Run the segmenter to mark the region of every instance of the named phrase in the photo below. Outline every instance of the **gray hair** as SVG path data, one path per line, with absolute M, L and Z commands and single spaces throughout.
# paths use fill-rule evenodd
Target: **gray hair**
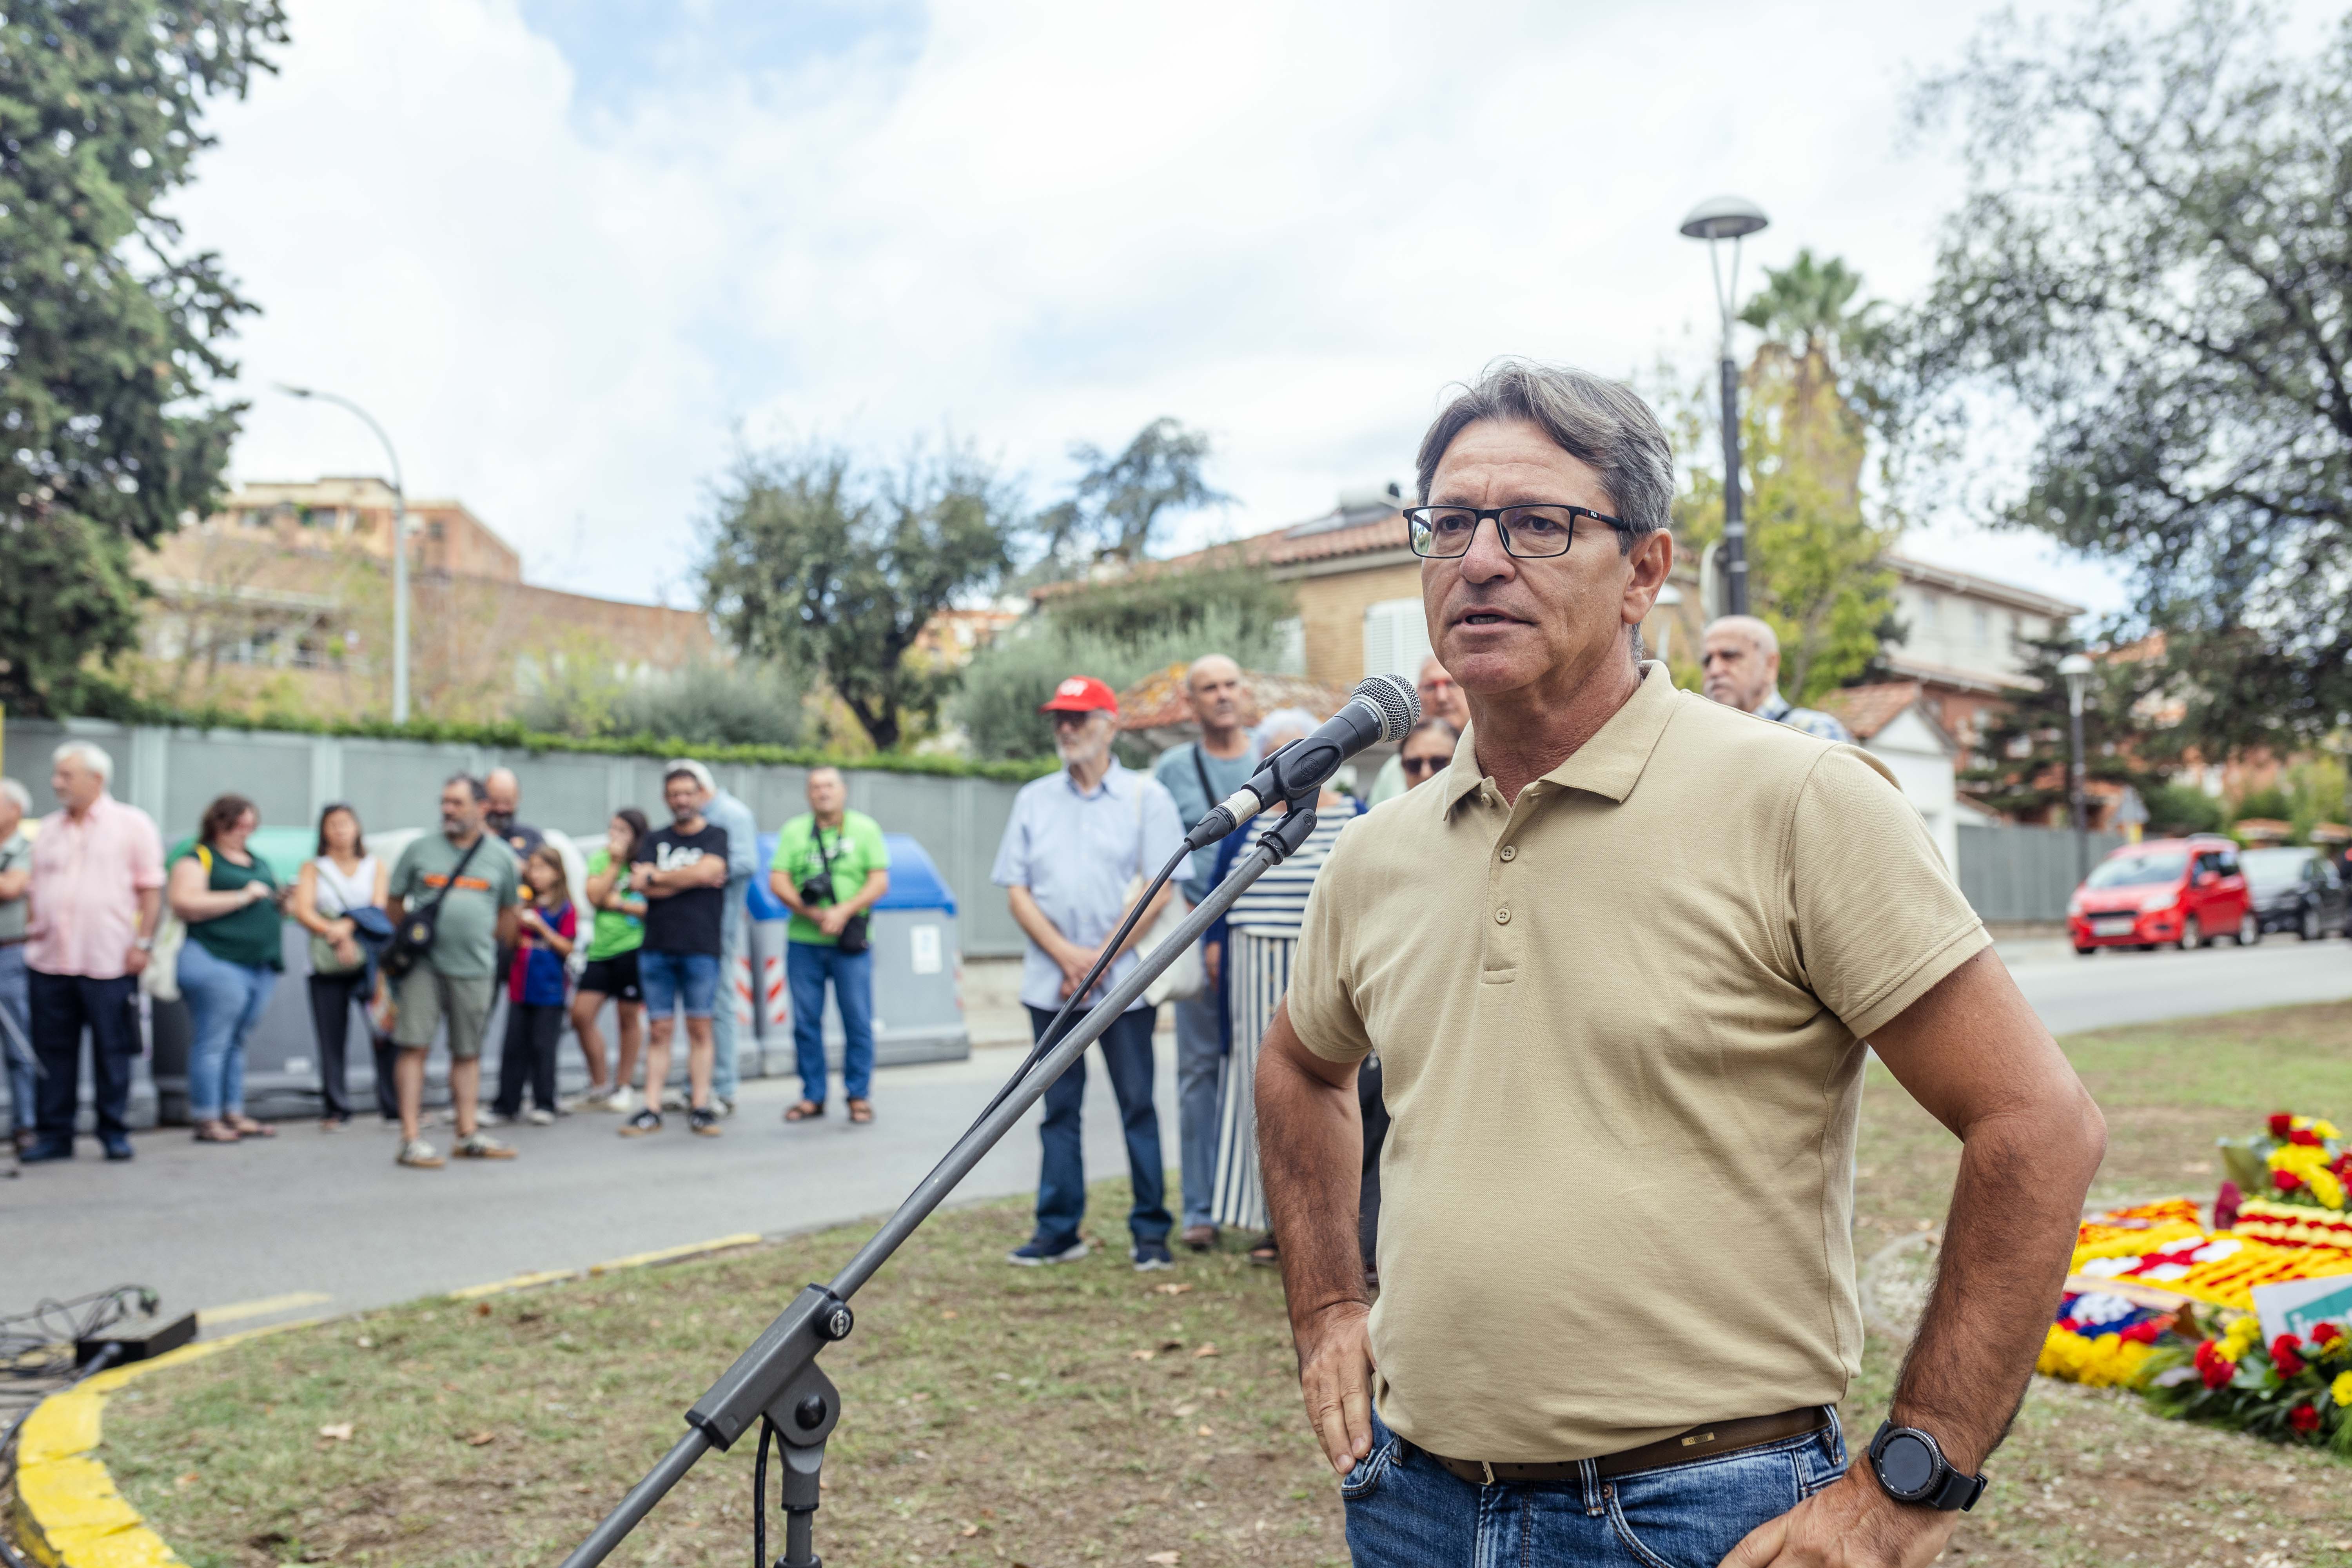
M 1312 733 L 1320 722 L 1307 710 L 1293 707 L 1276 710 L 1265 715 L 1253 732 L 1253 737 L 1262 748 L 1275 736 L 1295 734 L 1301 737 Z
M 52 754 L 52 765 L 58 766 L 72 761 L 94 773 L 103 782 L 110 784 L 114 762 L 105 750 L 86 740 L 75 740 L 64 742 L 56 748 Z
M 1711 635 L 1719 630 L 1731 632 L 1746 637 L 1760 657 L 1774 656 L 1780 651 L 1777 634 L 1769 623 L 1756 616 L 1745 615 L 1726 615 L 1709 622 L 1705 628 L 1705 635 Z
M 21 815 L 30 815 L 32 808 L 32 799 L 26 786 L 13 778 L 0 777 L 0 796 L 14 804 Z
M 1445 405 L 1424 435 L 1417 458 L 1417 477 L 1423 503 L 1427 504 L 1435 472 L 1451 445 L 1469 425 L 1483 421 L 1522 420 L 1535 424 L 1562 450 L 1595 469 L 1625 531 L 1617 534 L 1621 552 L 1630 552 L 1633 541 L 1668 526 L 1674 485 L 1672 447 L 1654 412 L 1628 385 L 1580 370 L 1505 357 L 1495 361 Z
M 465 786 L 468 799 L 477 804 L 486 801 L 488 795 L 485 781 L 468 773 L 461 772 L 449 776 L 445 782 L 444 790 L 455 785 Z

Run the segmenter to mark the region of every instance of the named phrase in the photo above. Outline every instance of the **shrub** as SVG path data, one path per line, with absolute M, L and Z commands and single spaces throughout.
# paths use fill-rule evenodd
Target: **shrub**
M 2148 830 L 2158 833 L 2174 834 L 2219 832 L 2225 815 L 2221 802 L 2193 785 L 2176 783 L 2164 784 L 2151 792 L 2145 800 L 2149 813 Z

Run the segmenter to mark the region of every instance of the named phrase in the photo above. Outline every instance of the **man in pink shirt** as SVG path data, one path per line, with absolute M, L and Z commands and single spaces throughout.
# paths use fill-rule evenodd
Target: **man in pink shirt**
M 72 1158 L 79 1096 L 80 1041 L 86 1027 L 91 1036 L 98 1136 L 109 1161 L 130 1160 L 133 1153 L 125 1121 L 134 1061 L 141 1048 L 136 1006 L 137 976 L 149 964 L 164 879 L 159 832 L 147 814 L 110 797 L 111 758 L 90 742 L 68 742 L 54 752 L 51 788 L 63 807 L 42 819 L 33 850 L 26 960 L 32 1041 L 40 1069 L 36 1141 L 19 1157 L 25 1163 Z

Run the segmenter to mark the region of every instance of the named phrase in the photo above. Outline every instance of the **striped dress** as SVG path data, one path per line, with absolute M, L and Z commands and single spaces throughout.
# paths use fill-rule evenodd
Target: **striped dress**
M 1223 1075 L 1219 1142 L 1212 1208 L 1216 1223 L 1245 1230 L 1265 1230 L 1267 1221 L 1257 1156 L 1254 1081 L 1259 1043 L 1286 992 L 1311 887 L 1340 831 L 1357 815 L 1353 802 L 1344 797 L 1331 807 L 1318 807 L 1318 823 L 1298 852 L 1268 871 L 1236 900 L 1225 918 L 1224 978 L 1232 1034 Z

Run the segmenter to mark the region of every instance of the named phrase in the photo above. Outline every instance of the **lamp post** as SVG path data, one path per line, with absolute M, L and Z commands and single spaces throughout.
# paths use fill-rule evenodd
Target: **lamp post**
M 1679 228 L 1685 237 L 1708 241 L 1710 262 L 1720 311 L 1722 432 L 1725 458 L 1725 521 L 1722 552 L 1727 588 L 1726 613 L 1743 616 L 1748 612 L 1746 531 L 1741 499 L 1737 367 L 1733 353 L 1732 334 L 1741 238 L 1765 228 L 1769 221 L 1760 207 L 1745 198 L 1725 195 L 1703 201 L 1688 214 Z M 1720 261 L 1719 241 L 1731 240 L 1733 250 L 1728 269 Z
M 2074 834 L 2077 884 L 2088 875 L 2086 773 L 2084 713 L 2086 688 L 2094 668 L 2092 659 L 2079 651 L 2062 658 L 2056 668 L 2067 685 L 2071 740 L 2070 810 Z
M 406 518 L 404 483 L 395 448 L 381 425 L 356 403 L 334 394 L 278 383 L 278 390 L 298 398 L 325 402 L 345 408 L 362 419 L 383 444 L 392 468 L 395 507 L 393 543 L 394 612 L 392 721 L 403 725 L 409 719 L 409 607 Z

